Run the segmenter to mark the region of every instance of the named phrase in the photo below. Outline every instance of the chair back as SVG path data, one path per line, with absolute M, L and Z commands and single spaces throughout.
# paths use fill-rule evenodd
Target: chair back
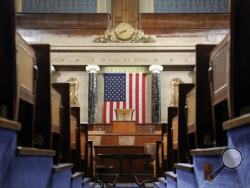
M 144 153 L 146 154 L 150 154 L 152 159 L 155 159 L 156 153 L 156 143 L 145 143 L 144 146 Z

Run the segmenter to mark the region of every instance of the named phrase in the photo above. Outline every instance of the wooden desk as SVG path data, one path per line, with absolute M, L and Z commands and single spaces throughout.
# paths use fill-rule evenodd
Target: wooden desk
M 97 158 L 98 156 L 101 160 L 104 159 L 114 159 L 119 161 L 119 173 L 120 175 L 124 174 L 123 162 L 124 160 L 128 160 L 129 162 L 128 170 L 128 174 L 130 174 L 132 173 L 131 169 L 133 164 L 133 160 L 136 159 L 140 159 L 149 160 L 151 157 L 151 155 L 147 154 L 138 153 L 130 154 L 126 153 L 122 153 L 120 154 L 97 154 Z
M 95 146 L 99 145 L 104 146 L 119 146 L 123 145 L 138 146 L 144 146 L 145 143 L 154 143 L 157 141 L 161 140 L 162 135 L 160 134 L 114 134 L 110 133 L 112 134 L 89 134 L 89 140 L 98 141 L 94 143 Z M 126 142 L 126 138 L 128 139 L 127 141 L 127 145 L 125 142 L 124 144 L 124 138 Z

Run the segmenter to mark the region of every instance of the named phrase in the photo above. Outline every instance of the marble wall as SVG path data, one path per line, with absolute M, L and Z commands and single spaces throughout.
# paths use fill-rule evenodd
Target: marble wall
M 85 83 L 88 83 L 88 74 L 87 72 L 79 71 L 56 71 L 56 72 L 52 74 L 52 82 L 67 82 L 67 80 L 71 77 L 77 78 L 77 79 L 80 83 L 80 85 L 78 93 L 78 97 L 80 105 L 81 113 L 81 122 L 87 122 L 88 120 L 88 84 Z
M 65 82 L 71 77 L 77 78 L 80 83 L 79 94 L 79 99 L 81 111 L 81 122 L 88 122 L 88 83 L 88 73 L 80 71 L 58 71 L 53 74 L 52 78 L 53 82 Z M 193 83 L 192 74 L 194 72 L 186 71 L 163 71 L 161 74 L 161 122 L 167 122 L 167 108 L 170 102 L 170 83 L 172 79 L 178 77 L 186 83 Z M 98 79 L 98 93 L 97 122 L 102 122 L 103 115 L 102 117 L 104 98 L 104 79 L 102 74 L 99 74 Z M 146 104 L 147 108 L 146 113 L 146 122 L 151 122 L 151 87 L 152 81 L 151 83 L 152 76 L 149 74 L 147 77 L 147 91 L 146 95 L 147 97 Z

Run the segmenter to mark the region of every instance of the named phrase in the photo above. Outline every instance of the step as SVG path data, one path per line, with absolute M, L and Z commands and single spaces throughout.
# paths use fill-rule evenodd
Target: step
M 159 188 L 166 188 L 167 186 L 167 179 L 166 181 L 165 177 L 159 177 L 158 180 L 159 184 Z
M 82 181 L 83 173 L 81 172 L 77 172 L 71 175 L 71 187 L 69 188 L 82 188 Z
M 5 129 L 16 131 L 22 130 L 21 129 L 21 125 L 20 123 L 15 121 L 9 120 L 5 118 L 0 117 L 0 128 Z
M 8 176 L 4 181 L 3 187 L 10 188 L 28 188 L 32 187 L 41 188 L 45 188 L 49 185 L 50 181 L 51 171 L 53 164 L 53 156 L 55 156 L 55 151 L 51 150 L 47 150 L 34 148 L 18 147 L 16 151 L 16 155 L 12 160 L 10 165 L 10 169 L 8 173 Z
M 193 161 L 195 173 L 198 184 L 200 188 L 218 188 L 222 186 L 228 188 L 239 187 L 240 183 L 238 179 L 237 178 L 237 172 L 233 170 L 228 170 L 226 169 L 219 174 L 212 182 L 209 177 L 213 171 L 220 167 L 222 163 L 221 162 L 221 154 L 225 151 L 226 147 L 213 147 L 215 148 L 197 149 L 191 150 L 191 154 L 193 157 Z
M 175 165 L 174 163 L 174 168 L 176 168 L 176 172 L 178 179 L 177 178 L 177 183 L 178 187 L 192 188 L 196 188 L 198 187 L 194 171 L 194 166 L 192 164 L 184 163 L 176 163 Z
M 90 187 L 90 183 L 91 179 L 89 178 L 84 178 L 82 182 L 82 188 L 89 188 Z
M 71 163 L 60 163 L 62 164 L 55 165 L 53 166 L 52 171 L 52 188 L 69 188 L 71 184 L 71 171 L 73 167 L 73 164 Z
M 154 188 L 159 188 L 160 187 L 160 183 L 158 182 L 154 182 L 153 184 Z
M 169 172 L 171 171 L 167 172 L 164 173 L 167 180 L 167 188 L 177 188 L 177 175 L 173 172 Z
M 240 167 L 235 170 L 236 175 L 235 176 L 236 179 L 239 179 L 239 183 L 237 182 L 241 187 L 245 187 L 249 186 L 250 181 L 250 174 L 249 170 L 250 162 L 250 114 L 246 114 L 241 116 L 227 121 L 223 123 L 223 128 L 226 132 L 227 130 L 228 143 L 228 147 L 231 148 L 237 148 L 241 153 L 243 157 L 243 162 L 242 162 Z
M 10 171 L 9 167 L 11 162 L 15 156 L 16 150 L 16 142 L 17 136 L 16 132 L 20 130 L 21 128 L 21 124 L 15 121 L 11 121 L 7 119 L 3 118 L 0 118 L 0 185 L 4 184 L 3 183 L 3 180 L 7 178 L 4 176 L 8 176 L 8 172 Z

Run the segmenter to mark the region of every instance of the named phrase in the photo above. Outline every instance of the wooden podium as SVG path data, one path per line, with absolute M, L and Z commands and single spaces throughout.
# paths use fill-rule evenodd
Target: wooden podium
M 133 116 L 134 110 L 132 109 L 117 109 L 115 110 L 116 114 L 117 120 L 122 121 L 131 121 Z
M 136 121 L 113 121 L 113 133 L 122 134 L 135 134 L 136 132 Z

